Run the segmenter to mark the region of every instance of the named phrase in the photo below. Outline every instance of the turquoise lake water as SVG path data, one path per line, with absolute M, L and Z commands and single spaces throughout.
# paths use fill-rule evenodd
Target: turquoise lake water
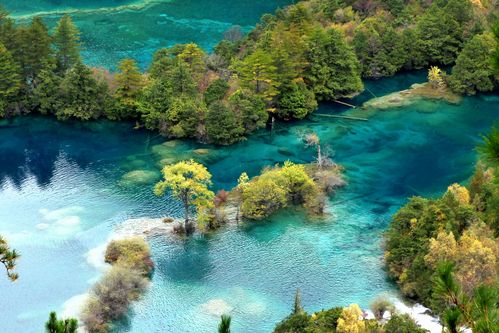
M 201 159 L 213 174 L 216 188 L 230 188 L 243 170 L 255 175 L 264 166 L 285 161 L 310 162 L 314 152 L 305 148 L 298 138 L 300 131 L 313 130 L 335 151 L 335 160 L 345 166 L 349 185 L 330 200 L 327 217 L 322 221 L 310 221 L 298 211 L 286 211 L 268 221 L 228 228 L 211 235 L 184 241 L 158 237 L 151 240 L 156 268 L 151 287 L 140 302 L 136 303 L 128 322 L 122 324 L 116 332 L 214 332 L 219 319 L 206 311 L 206 304 L 214 300 L 221 300 L 231 307 L 235 332 L 270 332 L 276 322 L 289 313 L 296 288 L 302 289 L 304 307 L 309 311 L 355 302 L 365 307 L 380 293 L 395 293 L 382 268 L 381 236 L 394 212 L 412 195 L 438 195 L 451 183 L 465 181 L 471 173 L 476 157 L 474 147 L 479 141 L 479 134 L 488 130 L 499 114 L 498 96 L 467 97 L 458 105 L 450 105 L 444 102 L 424 101 L 400 109 L 363 111 L 369 118 L 368 122 L 347 121 L 317 116 L 291 124 L 280 124 L 272 134 L 262 130 L 244 142 L 228 147 L 206 147 L 213 150 Z M 132 124 L 104 122 L 83 124 L 57 122 L 51 118 L 27 117 L 0 122 L 0 232 L 24 255 L 19 263 L 20 280 L 14 285 L 0 278 L 3 332 L 40 332 L 49 310 L 63 311 L 63 303 L 72 297 L 86 292 L 101 273 L 87 261 L 86 253 L 105 242 L 115 226 L 130 218 L 178 215 L 180 206 L 173 199 L 155 199 L 148 184 L 131 186 L 120 178 L 131 170 L 155 170 L 159 159 L 171 156 L 186 158 L 196 155 L 191 150 L 204 146 L 189 142 L 172 142 L 162 145 L 164 140 L 152 133 L 132 130 Z M 411 83 L 424 80 L 424 75 L 415 73 L 368 83 L 370 89 L 376 96 L 404 88 Z M 343 111 L 331 105 L 322 105 L 319 113 L 330 113 Z M 360 103 L 369 97 L 365 93 L 353 102 Z
M 136 59 L 143 68 L 147 66 L 154 51 L 162 47 L 171 46 L 176 43 L 195 42 L 208 51 L 222 39 L 223 33 L 234 25 L 240 25 L 244 31 L 248 31 L 260 18 L 262 14 L 274 12 L 276 8 L 292 3 L 292 0 L 235 0 L 231 1 L 217 0 L 202 1 L 196 0 L 78 0 L 0 0 L 1 4 L 23 23 L 30 19 L 35 14 L 41 15 L 52 28 L 63 13 L 69 13 L 82 32 L 82 40 L 84 44 L 83 54 L 86 62 L 91 65 L 113 68 L 121 60 L 129 57 Z
M 313 161 L 313 152 L 303 146 L 298 137 L 302 131 L 314 130 L 335 153 L 334 159 L 345 167 L 349 185 L 331 198 L 326 219 L 312 222 L 299 211 L 285 211 L 268 221 L 227 228 L 208 236 L 201 236 L 185 241 L 159 237 L 150 240 L 156 268 L 151 287 L 142 300 L 134 305 L 130 318 L 115 330 L 120 333 L 178 332 L 183 333 L 215 332 L 219 318 L 205 311 L 210 302 L 224 302 L 232 308 L 234 333 L 269 333 L 277 322 L 289 313 L 296 288 L 301 288 L 304 307 L 309 311 L 356 302 L 365 307 L 380 293 L 397 293 L 382 268 L 382 235 L 395 211 L 412 195 L 439 195 L 451 183 L 465 181 L 471 173 L 476 157 L 475 146 L 499 115 L 499 96 L 485 95 L 463 99 L 459 105 L 424 100 L 400 109 L 355 111 L 369 118 L 367 122 L 348 121 L 318 116 L 299 122 L 278 125 L 272 134 L 262 130 L 245 141 L 230 147 L 207 147 L 191 142 L 167 142 L 153 133 L 133 130 L 133 124 L 105 122 L 89 123 L 62 123 L 50 118 L 33 116 L 0 121 L 0 231 L 23 256 L 19 263 L 20 280 L 15 285 L 0 277 L 1 298 L 0 309 L 1 333 L 40 333 L 50 310 L 63 311 L 65 301 L 86 292 L 102 273 L 93 264 L 88 252 L 105 243 L 116 226 L 131 218 L 179 215 L 180 205 L 170 198 L 155 198 L 151 190 L 152 184 L 131 184 L 121 178 L 133 170 L 158 171 L 158 161 L 163 158 L 191 158 L 196 148 L 209 148 L 212 152 L 201 159 L 213 174 L 216 189 L 229 189 L 243 170 L 254 176 L 265 166 L 285 161 L 308 162 Z M 94 0 L 0 0 L 21 21 L 41 12 L 52 27 L 63 12 L 71 13 L 82 31 L 85 44 L 85 58 L 89 64 L 112 67 L 120 58 L 133 56 L 145 66 L 154 49 L 177 42 L 195 41 L 209 50 L 220 38 L 223 32 L 236 23 L 247 29 L 258 21 L 259 16 L 291 1 L 214 1 L 174 0 L 170 1 Z M 412 83 L 425 81 L 425 73 L 419 72 L 367 83 L 370 90 L 377 96 L 407 88 Z M 349 112 L 335 105 L 323 104 L 318 113 Z M 366 92 L 352 102 L 358 105 L 373 96 Z

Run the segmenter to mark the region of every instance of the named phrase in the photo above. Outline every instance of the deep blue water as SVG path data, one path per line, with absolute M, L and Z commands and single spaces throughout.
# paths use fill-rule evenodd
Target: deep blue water
M 151 239 L 156 270 L 151 287 L 142 300 L 135 305 L 128 323 L 118 328 L 117 332 L 200 332 L 215 331 L 219 319 L 206 309 L 210 302 L 221 302 L 232 308 L 234 333 L 270 332 L 276 322 L 289 313 L 296 288 L 302 289 L 304 307 L 309 311 L 355 302 L 365 307 L 380 293 L 397 293 L 382 269 L 382 235 L 393 213 L 412 195 L 439 195 L 450 183 L 467 181 L 477 156 L 474 148 L 499 114 L 498 96 L 488 95 L 467 98 L 458 105 L 422 100 L 408 107 L 386 110 L 357 110 L 352 113 L 370 118 L 367 122 L 341 120 L 318 116 L 299 122 L 278 125 L 274 132 L 260 131 L 245 141 L 230 147 L 206 147 L 190 142 L 166 141 L 153 133 L 133 130 L 133 124 L 105 122 L 87 123 L 63 123 L 44 117 L 28 117 L 0 122 L 0 232 L 24 255 L 19 262 L 20 280 L 14 285 L 0 278 L 2 332 L 40 332 L 50 310 L 63 311 L 65 302 L 73 296 L 85 293 L 101 272 L 89 263 L 87 253 L 105 242 L 115 226 L 130 218 L 174 215 L 179 213 L 179 204 L 168 198 L 158 199 L 153 196 L 150 184 L 134 184 L 122 179 L 123 174 L 135 170 L 158 171 L 158 160 L 198 157 L 192 150 L 200 147 L 212 149 L 202 160 L 213 174 L 216 189 L 232 187 L 241 172 L 246 171 L 255 176 L 262 167 L 285 161 L 310 162 L 314 153 L 300 142 L 299 132 L 313 130 L 335 151 L 334 159 L 345 167 L 349 185 L 330 200 L 327 217 L 321 221 L 311 221 L 298 211 L 281 212 L 269 221 L 228 228 L 208 236 L 200 236 L 184 241 L 160 237 Z M 379 96 L 424 80 L 424 73 L 413 73 L 368 83 L 369 90 Z M 336 113 L 345 111 L 333 105 L 322 105 L 318 113 Z M 358 104 L 370 97 L 367 92 L 353 102 Z

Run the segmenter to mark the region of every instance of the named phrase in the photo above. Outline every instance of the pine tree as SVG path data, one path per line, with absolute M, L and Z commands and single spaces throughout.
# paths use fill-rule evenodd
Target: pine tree
M 12 281 L 18 280 L 18 274 L 13 272 L 14 268 L 15 270 L 16 261 L 19 257 L 19 254 L 15 250 L 11 250 L 6 240 L 0 236 L 0 263 L 6 268 L 8 278 Z
M 230 328 L 231 322 L 231 317 L 228 315 L 222 315 L 221 317 L 221 321 L 218 328 L 218 333 L 229 333 L 231 332 Z
M 93 77 L 90 69 L 79 61 L 67 74 L 62 83 L 61 88 L 64 104 L 64 106 L 55 113 L 58 118 L 63 120 L 71 118 L 76 118 L 82 120 L 88 120 L 93 118 L 97 118 L 103 113 L 106 97 L 106 86 L 96 81 Z
M 78 326 L 78 321 L 73 318 L 62 320 L 57 319 L 57 315 L 56 312 L 51 312 L 49 316 L 49 320 L 46 322 L 45 327 L 46 333 L 76 333 Z
M 20 84 L 19 69 L 17 65 L 14 61 L 10 52 L 0 43 L 0 111 L 0 117 L 4 116 L 5 112 L 8 107 L 10 103 L 12 103 L 20 88 Z
M 296 292 L 295 297 L 293 310 L 293 314 L 301 314 L 305 311 L 304 310 L 301 304 L 301 298 L 300 289 L 297 289 Z
M 240 62 L 235 64 L 234 67 L 244 85 L 254 90 L 255 93 L 262 96 L 269 101 L 278 93 L 277 88 L 279 87 L 277 71 L 277 67 L 274 65 L 273 60 L 269 53 L 258 48 L 256 51 L 244 59 Z
M 40 17 L 34 17 L 30 26 L 25 29 L 22 29 L 22 57 L 21 61 L 24 79 L 27 84 L 32 85 L 37 85 L 34 81 L 43 68 L 45 68 L 50 61 L 52 53 L 51 44 L 51 38 L 48 33 L 48 29 Z
M 54 35 L 54 44 L 56 51 L 56 55 L 58 70 L 60 73 L 64 73 L 80 61 L 80 33 L 78 29 L 74 24 L 70 16 L 64 15 L 57 24 Z
M 62 107 L 61 84 L 62 78 L 60 77 L 54 72 L 55 66 L 51 64 L 39 72 L 37 79 L 37 84 L 32 93 L 32 103 L 34 108 L 38 110 L 42 114 L 53 114 Z
M 319 100 L 332 100 L 353 95 L 361 91 L 363 87 L 360 75 L 359 64 L 357 59 L 352 49 L 346 43 L 344 37 L 339 30 L 331 29 L 325 32 L 321 30 L 316 30 L 309 39 L 309 50 L 307 55 L 309 62 L 309 66 L 307 70 L 306 80 L 312 87 L 314 92 Z
M 138 69 L 136 61 L 132 59 L 125 59 L 119 63 L 118 68 L 119 72 L 116 76 L 117 88 L 115 95 L 118 101 L 118 111 L 115 118 L 121 119 L 135 116 L 138 112 L 138 98 L 142 89 L 144 86 L 144 81 L 142 75 Z

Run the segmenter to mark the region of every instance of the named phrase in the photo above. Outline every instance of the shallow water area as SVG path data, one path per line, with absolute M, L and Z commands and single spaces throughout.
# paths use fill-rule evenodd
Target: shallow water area
M 233 318 L 233 332 L 270 332 L 276 323 L 289 313 L 296 288 L 301 288 L 304 307 L 309 312 L 355 302 L 365 307 L 380 293 L 396 294 L 396 289 L 387 279 L 382 267 L 382 235 L 393 213 L 412 195 L 439 195 L 452 183 L 465 181 L 471 174 L 476 157 L 475 146 L 499 115 L 497 96 L 483 95 L 464 99 L 459 105 L 423 100 L 409 106 L 384 110 L 349 110 L 333 105 L 322 105 L 317 114 L 335 114 L 364 115 L 369 121 L 342 120 L 315 115 L 304 121 L 277 125 L 272 133 L 262 130 L 245 141 L 229 147 L 204 146 L 193 142 L 167 141 L 154 133 L 133 129 L 133 124 L 102 121 L 90 123 L 62 123 L 50 118 L 33 116 L 0 122 L 0 231 L 23 256 L 19 263 L 20 280 L 14 284 L 0 278 L 3 299 L 0 316 L 5 332 L 40 332 L 50 310 L 63 311 L 65 302 L 75 296 L 85 293 L 101 274 L 95 249 L 105 243 L 115 228 L 131 218 L 171 216 L 178 217 L 181 211 L 179 203 L 169 198 L 154 198 L 151 187 L 165 159 L 192 157 L 205 163 L 212 174 L 216 189 L 229 189 L 243 170 L 254 176 L 265 166 L 289 160 L 300 163 L 313 161 L 313 151 L 304 147 L 298 136 L 302 131 L 315 131 L 334 152 L 335 161 L 344 166 L 349 185 L 330 199 L 327 216 L 321 220 L 309 220 L 301 211 L 289 210 L 275 215 L 271 220 L 229 227 L 215 233 L 186 240 L 155 235 L 150 241 L 156 268 L 151 287 L 142 300 L 136 303 L 128 320 L 119 324 L 114 331 L 140 333 L 160 331 L 194 333 L 216 330 L 220 313 L 229 311 Z M 378 96 L 409 87 L 412 83 L 424 81 L 424 73 L 410 73 L 383 80 L 367 83 L 370 91 Z M 359 106 L 373 95 L 366 92 L 352 102 Z
M 278 8 L 293 2 L 289 0 L 275 0 L 271 1 L 259 0 L 250 1 L 242 0 L 229 1 L 217 0 L 202 1 L 196 0 L 88 0 L 84 1 L 68 0 L 4 0 L 0 2 L 21 22 L 27 22 L 35 15 L 41 15 L 49 26 L 53 27 L 64 13 L 70 14 L 82 33 L 83 51 L 84 61 L 90 65 L 114 69 L 120 60 L 127 58 L 135 58 L 143 69 L 148 66 L 153 54 L 158 48 L 169 47 L 177 43 L 187 43 L 194 42 L 209 51 L 222 39 L 223 33 L 236 24 L 241 26 L 243 31 L 248 31 L 258 22 L 262 14 L 274 12 Z

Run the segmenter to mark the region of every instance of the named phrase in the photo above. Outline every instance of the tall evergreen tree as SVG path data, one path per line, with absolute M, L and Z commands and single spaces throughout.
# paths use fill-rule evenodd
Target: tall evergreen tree
M 141 90 L 144 86 L 144 80 L 138 68 L 135 60 L 131 59 L 125 59 L 119 63 L 118 69 L 119 71 L 116 76 L 117 88 L 115 95 L 118 102 L 116 118 L 120 119 L 133 117 L 137 115 L 139 104 L 138 100 Z
M 20 87 L 20 83 L 19 68 L 14 61 L 10 52 L 6 49 L 4 45 L 0 43 L 0 117 L 4 116 L 6 111 L 10 104 L 14 101 L 14 97 L 18 94 Z
M 58 320 L 56 312 L 51 312 L 49 316 L 49 320 L 45 323 L 45 329 L 46 333 L 76 333 L 78 326 L 78 321 L 73 318 L 62 320 Z
M 107 89 L 105 85 L 95 80 L 90 69 L 79 61 L 67 74 L 62 83 L 61 88 L 64 105 L 61 109 L 56 112 L 56 116 L 60 119 L 76 118 L 82 120 L 88 120 L 94 118 L 98 118 L 104 110 Z
M 305 311 L 304 310 L 301 303 L 301 296 L 300 291 L 298 288 L 296 291 L 294 303 L 293 312 L 294 315 L 301 314 Z
M 329 29 L 328 31 L 316 30 L 309 39 L 309 47 L 307 56 L 309 61 L 306 78 L 312 87 L 319 100 L 332 100 L 353 95 L 361 91 L 363 87 L 360 75 L 359 63 L 353 51 L 347 44 L 341 32 L 335 29 Z
M 221 316 L 221 320 L 218 329 L 218 333 L 229 333 L 231 332 L 230 328 L 231 322 L 231 318 L 229 315 L 225 315 L 225 314 Z
M 51 44 L 51 38 L 48 33 L 48 29 L 40 17 L 34 17 L 29 27 L 22 30 L 22 57 L 21 61 L 23 74 L 23 78 L 28 85 L 35 86 L 36 84 L 35 80 L 42 69 L 46 67 L 51 60 L 52 53 Z
M 472 95 L 478 92 L 492 91 L 494 88 L 495 78 L 493 65 L 490 60 L 493 54 L 495 46 L 495 42 L 493 38 L 489 33 L 477 35 L 467 42 L 457 58 L 456 63 L 452 70 L 452 74 L 450 78 L 450 87 L 457 93 Z
M 77 63 L 80 61 L 80 50 L 81 46 L 80 39 L 80 32 L 69 15 L 64 15 L 57 24 L 53 38 L 54 44 L 56 51 L 56 59 L 59 73 L 64 73 Z

